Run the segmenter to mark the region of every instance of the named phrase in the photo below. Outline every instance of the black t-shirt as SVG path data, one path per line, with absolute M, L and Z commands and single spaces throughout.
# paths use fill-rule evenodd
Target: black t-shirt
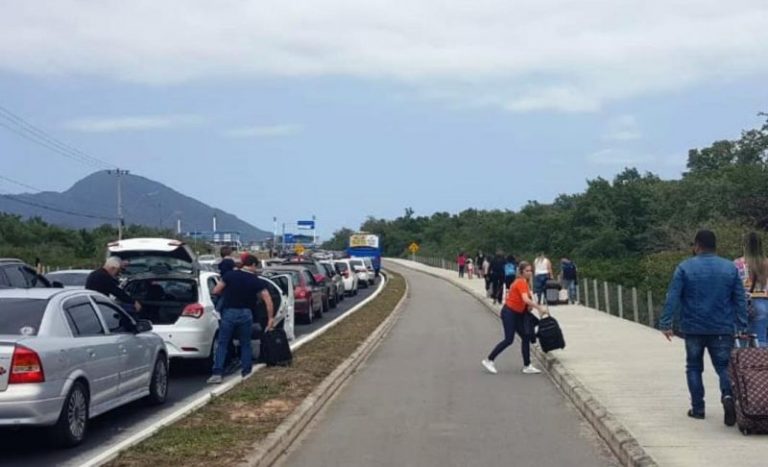
M 229 258 L 225 258 L 221 260 L 222 261 L 218 264 L 218 268 L 222 276 L 231 271 L 234 270 L 236 264 L 235 263 L 233 259 Z
M 266 288 L 266 282 L 254 274 L 243 270 L 233 270 L 223 275 L 222 279 L 226 286 L 225 287 L 223 293 L 225 308 L 253 309 L 257 306 L 260 293 Z
M 125 303 L 132 303 L 135 301 L 124 290 L 120 288 L 118 280 L 112 277 L 105 269 L 102 268 L 92 271 L 87 278 L 85 286 L 86 289 L 96 291 L 108 296 L 112 295 L 118 300 Z

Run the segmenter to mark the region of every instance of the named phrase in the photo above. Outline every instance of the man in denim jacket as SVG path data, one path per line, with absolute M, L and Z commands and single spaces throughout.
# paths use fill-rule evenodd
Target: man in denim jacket
M 742 332 L 747 327 L 747 315 L 745 294 L 742 282 L 733 263 L 716 255 L 716 238 L 713 232 L 701 229 L 696 235 L 694 245 L 694 257 L 682 262 L 676 269 L 668 290 L 666 304 L 658 325 L 669 341 L 673 337 L 672 323 L 674 315 L 679 311 L 679 329 L 685 335 L 687 381 L 691 397 L 692 407 L 688 412 L 688 416 L 697 419 L 703 419 L 705 415 L 704 388 L 702 379 L 704 350 L 707 349 L 720 381 L 721 399 L 725 413 L 724 422 L 727 426 L 734 426 L 736 419 L 735 409 L 727 369 L 735 335 Z

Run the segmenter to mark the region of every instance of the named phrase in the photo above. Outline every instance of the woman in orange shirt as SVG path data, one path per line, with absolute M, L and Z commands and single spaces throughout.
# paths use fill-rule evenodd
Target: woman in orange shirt
M 492 375 L 497 373 L 494 362 L 495 358 L 503 351 L 512 344 L 516 333 L 521 337 L 521 347 L 524 365 L 522 372 L 526 374 L 536 374 L 542 372 L 530 364 L 530 345 L 532 336 L 525 330 L 525 318 L 531 307 L 539 311 L 540 317 L 548 314 L 546 307 L 535 302 L 532 298 L 528 284 L 534 274 L 530 263 L 523 261 L 518 268 L 520 273 L 509 289 L 506 301 L 501 311 L 501 318 L 504 330 L 504 339 L 499 342 L 487 358 L 481 362 Z

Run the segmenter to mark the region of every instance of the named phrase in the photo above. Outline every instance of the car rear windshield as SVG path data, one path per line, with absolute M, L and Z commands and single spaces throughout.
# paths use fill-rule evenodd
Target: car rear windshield
M 359 266 L 363 267 L 365 266 L 362 260 L 351 260 L 350 263 L 353 267 L 355 266 Z
M 50 274 L 46 276 L 50 281 L 56 281 L 60 282 L 63 286 L 80 286 L 84 287 L 89 274 L 87 273 L 56 273 L 54 274 Z
M 193 271 L 191 263 L 180 259 L 166 256 L 158 256 L 146 255 L 139 257 L 131 257 L 125 259 L 126 263 L 124 270 L 125 274 L 128 275 L 151 272 L 159 275 L 173 273 L 172 272 L 189 274 Z
M 0 335 L 15 335 L 34 336 L 38 333 L 44 313 L 49 300 L 43 299 L 13 298 L 0 298 Z
M 348 270 L 348 267 L 346 263 L 338 262 L 339 263 L 335 263 L 335 267 L 337 271 L 337 272 L 342 273 Z

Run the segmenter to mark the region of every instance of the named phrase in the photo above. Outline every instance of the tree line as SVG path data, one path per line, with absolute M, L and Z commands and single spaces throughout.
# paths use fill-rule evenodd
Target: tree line
M 518 211 L 468 209 L 456 214 L 438 212 L 428 216 L 418 216 L 408 207 L 402 216 L 391 220 L 368 217 L 359 230 L 379 234 L 386 256 L 404 257 L 408 255 L 407 248 L 414 241 L 421 245 L 420 255 L 453 259 L 461 250 L 469 253 L 501 251 L 530 259 L 539 251 L 556 260 L 565 255 L 575 260 L 584 276 L 663 293 L 676 264 L 691 253 L 690 242 L 699 228 L 709 228 L 718 234 L 720 255 L 734 257 L 741 255 L 741 236 L 749 230 L 764 231 L 768 229 L 768 118 L 761 127 L 743 131 L 739 139 L 717 141 L 707 148 L 689 150 L 686 171 L 680 180 L 662 180 L 655 174 L 627 168 L 610 180 L 599 177 L 588 181 L 584 193 L 558 196 L 551 205 L 532 201 Z M 330 247 L 344 246 L 351 230 L 342 229 L 326 244 Z

